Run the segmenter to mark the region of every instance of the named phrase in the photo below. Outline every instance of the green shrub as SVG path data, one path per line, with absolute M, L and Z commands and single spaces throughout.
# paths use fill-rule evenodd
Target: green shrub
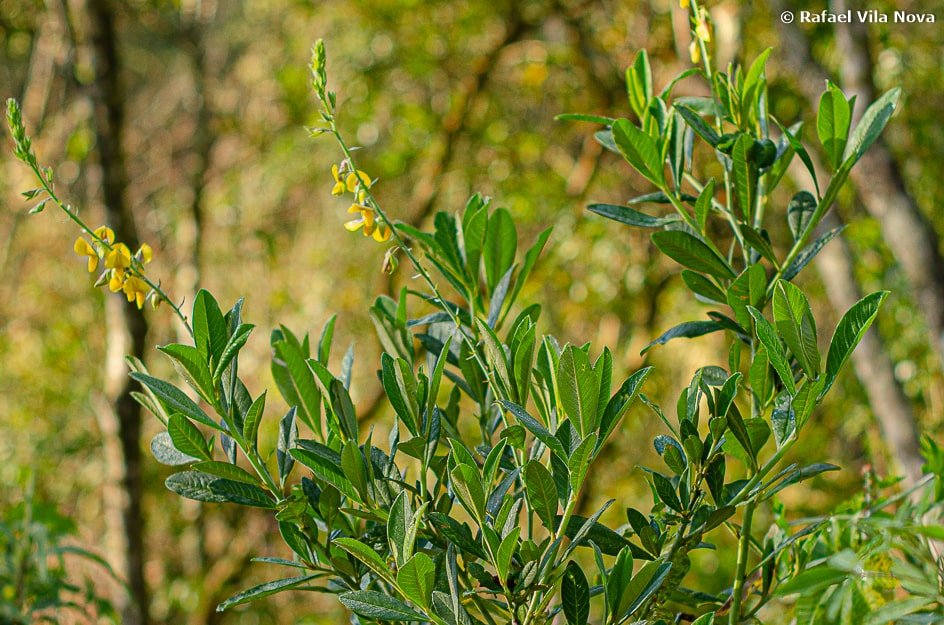
M 90 271 L 106 261 L 100 281 L 137 303 L 166 301 L 191 331 L 193 343 L 162 346 L 200 403 L 176 383 L 151 376 L 140 361 L 131 362 L 132 376 L 143 385 L 140 400 L 167 428 L 150 443 L 157 460 L 183 469 L 167 478 L 168 489 L 194 500 L 264 508 L 273 514 L 293 559 L 257 558 L 287 571 L 283 577 L 241 592 L 219 606 L 225 609 L 293 588 L 335 593 L 360 622 L 505 623 L 598 623 L 744 622 L 766 618 L 762 609 L 777 597 L 793 596 L 797 623 L 857 622 L 872 610 L 871 622 L 931 622 L 942 614 L 931 543 L 943 530 L 919 519 L 938 507 L 938 493 L 925 489 L 924 504 L 908 503 L 900 495 L 858 501 L 850 511 L 815 519 L 793 520 L 775 501 L 777 492 L 837 466 L 791 458 L 791 451 L 854 349 L 878 314 L 886 292 L 869 294 L 842 316 L 824 354 L 819 347 L 823 332 L 795 278 L 839 230 L 813 236 L 853 166 L 881 132 L 897 103 L 897 90 L 882 95 L 850 129 L 852 102 L 830 84 L 820 103 L 816 128 L 832 176 L 819 181 L 796 125 L 788 127 L 768 115 L 765 69 L 769 49 L 748 67 L 714 71 L 707 45 L 711 33 L 703 10 L 692 3 L 693 56 L 703 63 L 656 92 L 645 51 L 627 72 L 628 99 L 635 121 L 586 115 L 562 116 L 604 126 L 595 136 L 653 185 L 653 192 L 622 206 L 594 203 L 589 210 L 621 223 L 651 229 L 655 246 L 683 267 L 681 277 L 697 299 L 712 308 L 706 318 L 680 324 L 653 340 L 646 350 L 676 339 L 722 332 L 729 343 L 727 366 L 705 365 L 683 386 L 674 412 L 665 413 L 642 394 L 649 367 L 615 382 L 609 349 L 565 344 L 538 332 L 541 306 L 518 300 L 550 233 L 522 247 L 512 214 L 475 195 L 459 214 L 439 212 L 430 232 L 393 221 L 337 128 L 336 96 L 327 87 L 324 47 L 316 45 L 312 65 L 313 87 L 321 105 L 320 124 L 311 133 L 333 135 L 343 154 L 332 193 L 354 196 L 348 228 L 392 244 L 384 267 L 391 271 L 402 254 L 424 287 L 378 298 L 369 312 L 385 350 L 376 374 L 397 419 L 383 436 L 374 429 L 364 440 L 349 391 L 353 354 L 345 356 L 340 372 L 328 370 L 335 320 L 329 320 L 317 341 L 283 327 L 271 331 L 272 373 L 281 396 L 277 449 L 259 449 L 258 431 L 270 399 L 247 388 L 239 376 L 239 354 L 254 327 L 242 319 L 242 301 L 225 312 L 210 292 L 200 291 L 188 317 L 144 272 L 150 248 L 132 253 L 105 230 L 92 231 L 54 195 L 51 172 L 37 165 L 15 103 L 8 111 L 19 157 L 35 170 L 42 187 L 27 194 L 65 209 L 88 236 L 75 250 L 89 257 Z M 613 499 L 586 518 L 575 513 L 584 483 L 607 473 L 595 460 L 633 407 L 653 409 L 666 427 L 653 442 L 664 464 L 643 471 L 654 500 L 650 510 L 626 509 L 626 523 L 612 528 L 603 522 Z M 685 586 L 693 550 L 711 548 L 715 535 L 731 531 L 737 538 L 736 550 L 718 556 L 736 562 L 729 590 L 716 595 Z M 794 156 L 809 170 L 815 188 L 795 194 L 787 207 L 768 205 Z M 676 81 L 697 75 L 711 87 L 711 97 L 672 97 Z M 700 180 L 694 162 L 701 157 L 720 161 L 724 180 Z M 786 221 L 792 240 L 772 242 L 767 228 L 773 220 Z M 918 487 L 938 483 L 940 454 L 929 448 L 931 474 Z M 765 506 L 778 514 L 770 527 L 756 527 L 755 512 Z M 653 215 L 638 210 L 645 203 L 670 209 Z

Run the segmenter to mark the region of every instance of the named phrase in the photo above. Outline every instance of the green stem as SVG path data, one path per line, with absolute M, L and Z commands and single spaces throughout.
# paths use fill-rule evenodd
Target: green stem
M 732 594 L 732 603 L 729 618 L 729 625 L 738 625 L 740 621 L 745 579 L 745 573 L 749 556 L 752 520 L 756 505 L 755 501 L 749 501 L 745 507 L 738 546 L 736 570 Z

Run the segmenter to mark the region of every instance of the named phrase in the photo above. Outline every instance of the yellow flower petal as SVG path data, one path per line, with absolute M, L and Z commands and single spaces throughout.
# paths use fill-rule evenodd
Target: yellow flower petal
M 346 178 L 346 184 L 348 192 L 355 192 L 359 183 L 359 177 L 365 187 L 370 187 L 372 183 L 370 177 L 365 172 L 358 170 L 356 174 L 353 172 L 349 173 Z
M 87 264 L 88 272 L 93 274 L 97 268 L 99 259 L 98 259 L 97 255 L 89 255 Z
M 378 242 L 384 242 L 390 239 L 392 233 L 390 228 L 384 224 L 380 224 L 373 232 L 373 238 Z
M 98 238 L 103 240 L 110 244 L 114 242 L 115 236 L 113 230 L 107 226 L 103 225 L 96 229 L 94 233 Z
M 127 246 L 123 243 L 117 243 L 107 253 L 105 257 L 105 267 L 112 269 L 122 269 L 130 267 L 131 263 L 131 253 Z
M 371 210 L 362 210 L 361 212 L 362 218 L 366 226 L 373 227 L 376 220 L 374 212 Z
M 143 243 L 140 247 L 137 254 L 142 260 L 144 264 L 151 262 L 153 255 L 153 250 L 147 243 Z
M 346 222 L 345 221 L 344 227 L 349 231 L 354 232 L 364 226 L 364 219 L 358 219 Z
M 701 60 L 701 51 L 699 46 L 697 40 L 692 40 L 689 46 L 689 51 L 691 60 L 693 64 L 699 64 Z
M 112 274 L 108 284 L 109 288 L 112 292 L 117 292 L 122 290 L 124 286 L 124 273 L 115 269 Z
M 701 16 L 696 25 L 695 32 L 696 36 L 702 41 L 706 42 L 710 42 L 711 38 L 710 34 L 710 30 L 704 16 Z

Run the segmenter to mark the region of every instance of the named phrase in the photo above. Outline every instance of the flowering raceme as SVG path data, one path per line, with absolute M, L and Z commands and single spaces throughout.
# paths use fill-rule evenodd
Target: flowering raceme
M 143 266 L 152 260 L 153 254 L 151 247 L 147 244 L 142 244 L 133 256 L 126 243 L 116 242 L 113 230 L 106 226 L 101 226 L 93 231 L 93 241 L 89 242 L 85 237 L 77 237 L 73 247 L 76 254 L 87 257 L 87 266 L 90 273 L 96 270 L 101 259 L 105 268 L 96 285 L 107 284 L 111 292 L 123 292 L 129 302 L 134 302 L 140 310 L 149 297 L 153 295 L 155 305 L 159 299 L 144 278 Z
M 377 212 L 370 204 L 366 191 L 373 183 L 370 177 L 363 171 L 349 171 L 345 174 L 347 167 L 346 162 L 340 166 L 332 165 L 332 176 L 335 182 L 332 192 L 336 197 L 348 192 L 355 194 L 355 201 L 348 209 L 349 214 L 359 214 L 358 218 L 345 222 L 344 227 L 351 232 L 363 230 L 364 236 L 372 236 L 375 241 L 384 242 L 390 239 L 392 233 L 390 227 L 382 221 Z

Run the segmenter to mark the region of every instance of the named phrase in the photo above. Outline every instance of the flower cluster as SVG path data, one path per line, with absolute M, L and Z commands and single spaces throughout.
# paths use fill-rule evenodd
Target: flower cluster
M 344 162 L 341 166 L 332 165 L 332 173 L 334 184 L 331 194 L 338 196 L 348 193 L 354 194 L 355 200 L 348 209 L 348 213 L 360 215 L 356 218 L 343 224 L 348 231 L 354 232 L 362 229 L 364 236 L 372 236 L 376 242 L 385 242 L 391 238 L 391 230 L 388 224 L 384 223 L 371 204 L 366 191 L 373 183 L 369 176 L 361 170 L 354 171 Z
M 144 278 L 142 267 L 151 261 L 153 253 L 151 247 L 145 243 L 133 254 L 125 243 L 115 242 L 115 235 L 112 229 L 106 226 L 101 226 L 93 232 L 92 243 L 83 237 L 77 238 L 74 245 L 75 254 L 87 257 L 87 266 L 90 273 L 95 272 L 101 260 L 105 268 L 95 286 L 107 284 L 112 293 L 122 292 L 129 302 L 134 302 L 140 310 L 149 298 L 156 308 L 161 299 Z
M 696 17 L 692 17 L 695 36 L 691 42 L 689 48 L 690 55 L 692 62 L 696 65 L 701 62 L 702 57 L 701 48 L 702 43 L 709 43 L 711 40 L 711 33 L 705 8 L 696 9 Z

